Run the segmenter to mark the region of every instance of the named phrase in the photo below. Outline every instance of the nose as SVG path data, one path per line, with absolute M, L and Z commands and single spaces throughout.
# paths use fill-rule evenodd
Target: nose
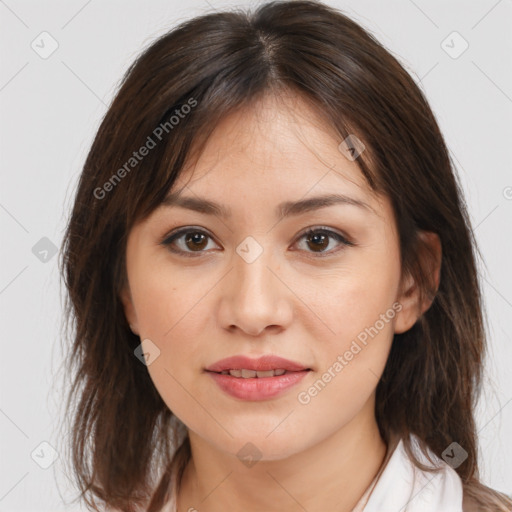
M 292 320 L 293 306 L 292 308 L 293 294 L 283 281 L 279 267 L 273 262 L 269 251 L 263 251 L 254 261 L 250 262 L 237 254 L 233 255 L 233 267 L 226 277 L 222 287 L 219 313 L 221 325 L 231 331 L 239 330 L 251 336 L 258 336 L 267 330 L 278 332 L 288 327 Z

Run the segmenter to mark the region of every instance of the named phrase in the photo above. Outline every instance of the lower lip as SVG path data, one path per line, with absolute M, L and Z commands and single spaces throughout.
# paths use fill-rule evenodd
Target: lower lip
M 257 378 L 244 378 L 212 372 L 208 372 L 220 388 L 229 395 L 244 400 L 260 401 L 275 397 L 281 394 L 301 381 L 309 371 L 305 370 L 303 371 L 290 372 L 280 376 Z

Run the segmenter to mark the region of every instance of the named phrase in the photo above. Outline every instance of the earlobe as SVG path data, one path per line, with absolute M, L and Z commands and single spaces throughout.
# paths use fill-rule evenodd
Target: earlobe
M 401 289 L 398 300 L 403 307 L 396 316 L 394 333 L 399 334 L 408 331 L 425 312 L 430 308 L 439 287 L 442 256 L 442 249 L 439 237 L 436 233 L 432 232 L 421 231 L 418 235 L 419 239 L 418 258 L 426 279 L 425 285 L 428 289 L 422 291 L 412 276 L 408 274 Z
M 120 293 L 120 298 L 123 305 L 125 316 L 131 330 L 134 334 L 139 335 L 138 325 L 137 318 L 130 291 L 128 287 L 129 286 L 125 286 Z

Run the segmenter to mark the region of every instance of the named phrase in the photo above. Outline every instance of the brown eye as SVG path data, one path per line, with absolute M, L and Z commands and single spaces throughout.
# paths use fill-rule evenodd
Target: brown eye
M 313 234 L 309 234 L 306 239 L 308 244 L 314 251 L 318 250 L 322 251 L 326 249 L 329 244 L 329 236 L 322 233 L 315 233 Z
M 192 250 L 199 250 L 203 249 L 206 245 L 205 243 L 206 239 L 206 235 L 202 233 L 196 232 L 189 232 L 185 237 L 185 243 L 188 248 Z
M 342 249 L 345 246 L 350 246 L 354 245 L 342 235 L 329 229 L 321 228 L 317 228 L 315 229 L 310 229 L 299 238 L 301 239 L 305 239 L 306 243 L 306 252 L 315 253 L 323 256 L 324 252 L 327 255 L 338 251 L 340 249 L 327 250 L 333 238 Z
M 197 253 L 207 252 L 204 250 L 208 245 L 208 241 L 212 238 L 206 233 L 197 229 L 183 229 L 169 236 L 160 243 L 165 246 L 171 251 L 176 253 L 180 253 L 188 256 Z

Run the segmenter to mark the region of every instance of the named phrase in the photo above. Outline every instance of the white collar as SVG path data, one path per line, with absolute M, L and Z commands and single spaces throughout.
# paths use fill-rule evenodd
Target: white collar
M 438 458 L 432 451 L 428 450 L 436 466 L 432 465 L 419 449 L 419 441 L 416 436 L 411 435 L 413 450 L 420 461 L 427 467 L 440 467 L 439 473 L 431 473 L 421 470 L 414 465 L 405 452 L 402 439 L 398 443 L 381 472 L 372 483 L 352 512 L 463 512 L 462 506 L 463 492 L 462 482 L 456 471 L 443 460 Z

